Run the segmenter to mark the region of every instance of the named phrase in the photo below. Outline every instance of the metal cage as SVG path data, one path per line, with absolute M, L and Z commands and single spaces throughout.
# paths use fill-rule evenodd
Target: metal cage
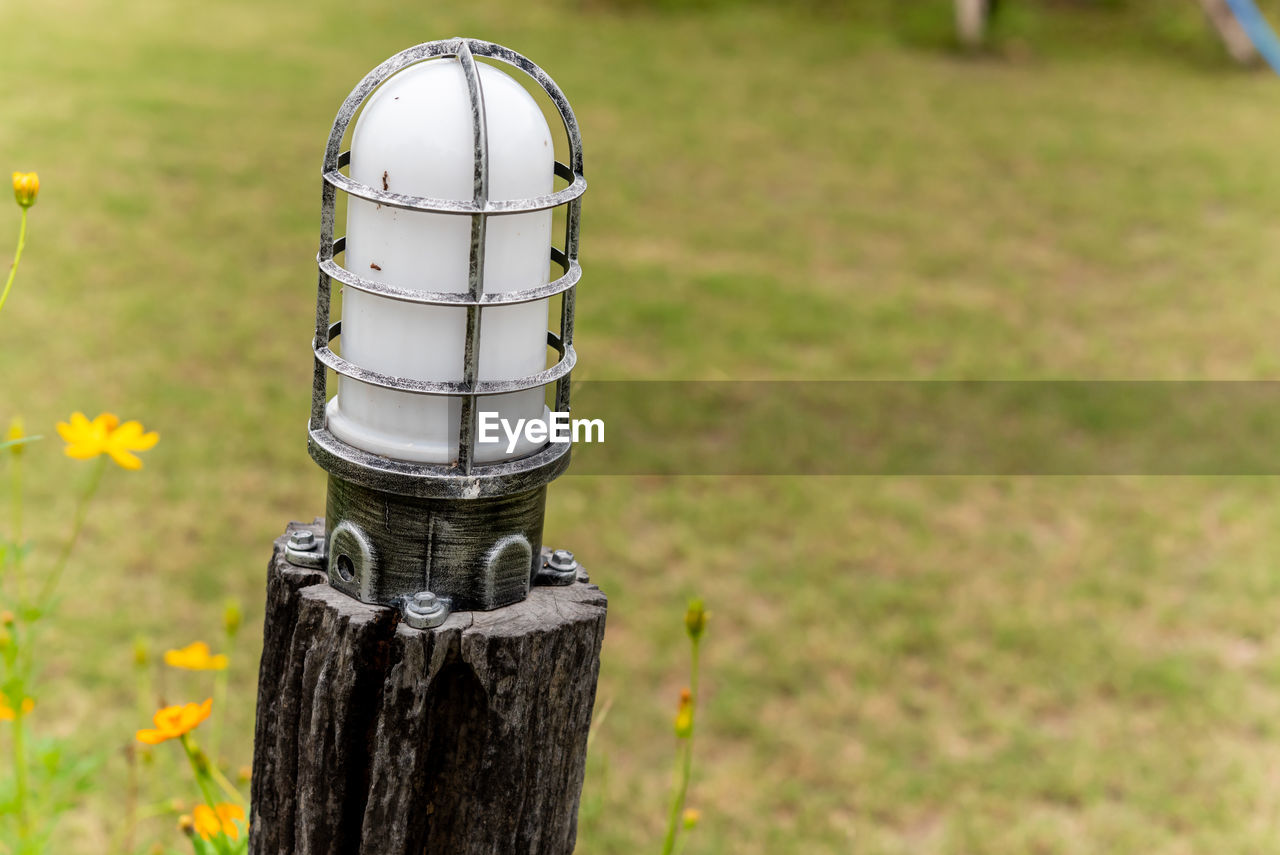
M 546 468 L 552 479 L 567 466 L 568 445 L 551 446 L 530 457 L 490 464 L 473 463 L 478 398 L 556 384 L 556 411 L 570 410 L 570 377 L 577 358 L 572 344 L 576 287 L 582 273 L 578 261 L 581 197 L 585 190 L 581 136 L 576 119 L 562 91 L 542 69 L 518 53 L 490 42 L 459 38 L 422 44 L 393 56 L 366 75 L 343 103 L 331 130 L 324 158 L 321 231 L 319 252 L 313 393 L 309 428 L 313 457 L 327 470 L 376 486 L 418 496 L 494 495 L 505 491 L 508 480 L 519 486 Z M 456 57 L 463 67 L 471 108 L 474 144 L 474 196 L 471 202 L 408 196 L 357 183 L 341 171 L 350 161 L 350 151 L 341 151 L 342 140 L 358 110 L 375 89 L 400 70 L 427 59 Z M 345 249 L 345 238 L 334 238 L 336 191 L 379 204 L 411 211 L 471 217 L 469 293 L 427 292 L 399 288 L 364 278 L 340 266 L 334 257 Z M 330 323 L 331 281 L 354 289 L 405 302 L 467 308 L 463 381 L 457 382 L 424 381 L 376 373 L 346 361 L 329 347 L 341 333 L 341 321 Z M 548 95 L 558 111 L 568 139 L 569 165 L 555 161 L 554 172 L 569 185 L 548 195 L 520 200 L 494 201 L 488 200 L 488 148 L 481 87 L 475 56 L 496 60 L 526 73 Z M 327 369 L 360 382 L 408 393 L 462 397 L 457 465 L 404 463 L 361 451 L 336 438 L 326 429 Z M 546 285 L 519 291 L 485 295 L 483 289 L 486 218 L 551 209 L 567 205 L 564 250 L 550 246 L 550 258 L 564 274 Z M 555 365 L 534 375 L 510 380 L 477 381 L 482 308 L 534 301 L 563 294 L 559 332 L 548 330 L 548 343 L 561 356 Z
M 336 495 L 338 517 L 361 516 L 348 505 L 393 497 L 431 528 L 465 515 L 474 540 L 488 524 L 502 540 L 501 525 L 493 526 L 494 518 L 522 516 L 530 533 L 536 533 L 532 575 L 537 576 L 546 485 L 567 468 L 571 449 L 568 443 L 550 443 L 529 456 L 492 463 L 474 462 L 479 397 L 555 385 L 555 410 L 570 410 L 570 378 L 577 358 L 573 346 L 575 295 L 581 271 L 578 261 L 581 197 L 586 188 L 578 123 L 562 91 L 540 67 L 511 49 L 476 39 L 457 38 L 418 45 L 389 58 L 366 75 L 343 103 L 332 126 L 324 156 L 312 399 L 309 424 L 309 450 L 316 462 L 330 474 L 329 537 L 349 519 L 334 519 Z M 358 183 L 342 171 L 350 162 L 350 151 L 341 150 L 348 127 L 370 95 L 395 74 L 411 65 L 436 58 L 456 58 L 462 66 L 472 116 L 474 147 L 474 196 L 468 201 L 409 196 Z M 337 191 L 381 205 L 412 211 L 471 218 L 468 293 L 425 292 L 372 281 L 340 266 L 334 257 L 345 250 L 345 237 L 334 237 Z M 341 321 L 330 323 L 332 281 L 349 288 L 408 303 L 467 308 L 462 381 L 425 381 L 377 373 L 346 360 L 329 346 L 341 334 Z M 475 57 L 482 57 L 523 71 L 548 95 L 560 115 L 568 141 L 569 164 L 554 162 L 554 175 L 569 184 L 551 194 L 518 200 L 489 200 L 488 148 L 483 91 Z M 414 463 L 383 457 L 355 447 L 335 436 L 327 427 L 328 369 L 358 382 L 417 395 L 458 396 L 461 402 L 457 460 L 451 464 Z M 549 247 L 550 259 L 563 274 L 545 285 L 513 292 L 483 294 L 486 218 L 551 209 L 567 205 L 564 248 Z M 562 294 L 559 331 L 548 330 L 547 342 L 560 356 L 554 365 L 535 374 L 515 379 L 488 381 L 477 380 L 483 308 L 540 300 Z M 400 602 L 417 590 L 405 580 L 382 588 L 337 572 L 329 555 L 331 582 L 367 602 Z M 482 558 L 480 542 L 457 562 L 454 577 Z M 495 599 L 460 596 L 463 605 L 488 609 L 502 604 Z M 381 561 L 376 544 L 361 543 L 358 550 L 372 564 Z M 510 499 L 523 497 L 518 510 L 512 510 Z M 460 501 L 472 507 L 458 510 L 449 505 Z

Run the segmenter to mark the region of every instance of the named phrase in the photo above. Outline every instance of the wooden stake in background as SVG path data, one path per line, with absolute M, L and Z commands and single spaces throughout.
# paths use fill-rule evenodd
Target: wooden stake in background
M 957 35 L 961 45 L 968 49 L 975 49 L 981 46 L 985 40 L 989 10 L 989 0 L 955 0 Z
M 1228 53 L 1236 62 L 1246 65 L 1255 65 L 1259 63 L 1260 57 L 1246 32 L 1225 0 L 1199 0 L 1199 4 L 1221 39 Z

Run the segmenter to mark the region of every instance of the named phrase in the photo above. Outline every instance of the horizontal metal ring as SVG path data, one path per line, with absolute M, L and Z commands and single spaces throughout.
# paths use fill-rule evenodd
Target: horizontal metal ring
M 569 166 L 557 160 L 553 162 L 553 171 L 556 176 L 570 182 L 574 181 L 575 175 Z M 349 165 L 351 158 L 351 150 L 346 150 L 339 153 L 338 157 L 337 166 L 340 169 Z
M 322 176 L 325 182 L 351 196 L 395 208 L 420 212 L 473 216 L 480 214 L 491 216 L 511 215 L 552 209 L 570 202 L 582 196 L 586 189 L 586 182 L 582 175 L 576 175 L 568 187 L 553 193 L 521 200 L 488 200 L 479 203 L 473 200 L 454 200 L 406 195 L 380 190 L 358 182 L 338 171 L 325 171 Z
M 492 463 L 475 463 L 470 474 L 464 474 L 456 466 L 399 461 L 373 454 L 345 443 L 325 428 L 309 428 L 309 450 L 314 460 L 330 474 L 358 484 L 402 495 L 425 498 L 478 499 L 507 495 L 541 487 L 567 470 L 571 453 L 571 443 L 548 443 L 544 448 L 530 456 Z
M 553 366 L 535 374 L 510 380 L 478 381 L 473 387 L 461 381 L 425 381 L 388 375 L 363 368 L 342 358 L 326 345 L 313 344 L 313 351 L 317 360 L 340 375 L 371 385 L 412 394 L 455 396 L 486 396 L 516 392 L 548 385 L 571 372 L 576 362 L 576 352 L 571 345 L 564 345 L 558 336 L 548 330 L 548 344 L 562 356 Z M 341 320 L 329 326 L 329 342 L 340 335 Z
M 565 275 L 545 285 L 516 291 L 485 294 L 477 302 L 468 293 L 446 292 L 431 292 L 397 287 L 372 280 L 351 272 L 332 259 L 318 259 L 318 265 L 321 272 L 349 287 L 362 292 L 408 303 L 447 306 L 466 306 L 477 305 L 485 307 L 521 304 L 532 302 L 562 293 L 574 287 L 581 278 L 581 267 L 575 262 L 569 262 L 562 252 L 553 249 L 552 259 L 566 270 Z M 339 251 L 335 241 L 335 252 Z
M 553 330 L 547 330 L 547 345 L 551 347 L 563 356 L 565 352 L 565 347 L 560 337 Z M 342 320 L 330 323 L 328 331 L 328 342 L 341 335 Z

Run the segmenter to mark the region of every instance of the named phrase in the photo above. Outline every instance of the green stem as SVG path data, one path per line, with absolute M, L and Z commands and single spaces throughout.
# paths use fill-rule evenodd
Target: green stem
M 605 703 L 599 714 L 590 724 L 587 741 L 587 747 L 589 753 L 594 741 L 607 719 L 613 704 L 613 698 L 609 698 Z
M 135 833 L 137 828 L 143 821 L 166 815 L 172 815 L 174 812 L 168 801 L 138 808 L 133 823 L 133 827 L 126 827 L 117 832 L 111 844 L 111 852 L 132 853 L 136 850 L 125 841 L 126 837 Z
M 22 510 L 23 480 L 23 474 L 22 459 L 20 454 L 14 454 L 11 463 L 11 486 L 13 539 L 16 545 L 20 546 L 23 540 L 23 514 Z
M 247 807 L 247 803 L 244 797 L 225 775 L 221 771 L 216 765 L 210 765 L 210 775 L 228 796 L 232 800 L 243 807 Z
M 196 781 L 206 804 L 217 815 L 217 802 L 213 795 L 212 786 L 213 780 L 209 774 L 209 761 L 207 757 L 203 757 L 198 747 L 188 734 L 183 734 L 180 739 L 192 767 Z M 219 833 L 213 836 L 212 841 L 219 852 L 230 855 L 229 845 L 224 834 Z
M 21 256 L 25 245 L 28 210 L 25 206 L 22 210 L 18 243 L 13 262 L 3 292 L 0 292 L 0 309 L 1 311 L 8 297 L 15 278 Z
M 25 606 L 25 577 L 22 566 L 23 552 L 23 474 L 22 459 L 18 453 L 11 456 L 10 476 L 12 524 L 12 548 L 14 555 L 14 577 L 17 590 L 17 602 Z
M 226 710 L 227 680 L 227 672 L 225 669 L 215 673 L 213 694 L 214 702 L 214 709 L 221 711 Z M 222 713 L 220 713 L 211 724 L 210 745 L 210 760 L 214 767 L 218 766 L 222 731 Z
M 683 855 L 686 847 L 689 835 L 686 833 L 681 833 L 677 839 L 676 845 L 673 852 L 673 855 Z
M 678 759 L 678 773 L 679 779 L 675 796 L 672 803 L 667 830 L 661 855 L 672 855 L 683 818 L 683 811 L 691 778 L 693 750 L 693 739 L 696 728 L 696 710 L 698 698 L 699 660 L 699 641 L 695 639 L 692 643 L 692 655 L 690 685 L 691 704 L 690 715 L 690 726 L 688 735 L 683 741 L 682 750 Z
M 193 739 L 187 734 L 183 734 L 179 739 L 187 755 L 195 776 L 197 784 L 208 807 L 216 811 L 217 803 L 213 796 L 210 786 L 212 782 L 208 775 L 206 766 L 207 762 L 201 758 L 199 749 Z
M 150 665 L 135 665 L 137 696 L 137 700 L 139 711 L 144 719 L 149 716 L 154 707 L 156 695 L 154 691 Z
M 221 711 L 213 718 L 210 748 L 211 761 L 214 769 L 218 768 L 223 732 L 223 718 L 226 714 L 226 699 L 228 691 L 229 675 L 229 668 L 224 668 L 214 674 L 214 709 Z M 233 652 L 234 634 L 230 632 L 225 632 L 223 640 L 223 652 L 230 658 Z
M 141 785 L 138 754 L 140 749 L 132 744 L 128 747 L 126 756 L 128 768 L 128 774 L 125 798 L 125 820 L 121 835 L 113 842 L 111 851 L 129 852 L 133 850 L 133 840 L 139 821 L 139 808 Z
M 102 456 L 98 460 L 83 493 L 79 497 L 70 534 L 65 542 L 52 571 L 46 579 L 38 600 L 41 614 L 46 610 L 66 568 L 70 557 L 83 529 L 90 503 L 97 491 L 108 463 L 108 457 Z
M 26 841 L 30 833 L 30 828 L 28 804 L 29 798 L 29 773 L 26 744 L 24 717 L 22 709 L 22 701 L 20 698 L 15 706 L 15 717 L 13 725 L 13 754 L 15 770 L 16 802 L 19 836 L 21 840 Z

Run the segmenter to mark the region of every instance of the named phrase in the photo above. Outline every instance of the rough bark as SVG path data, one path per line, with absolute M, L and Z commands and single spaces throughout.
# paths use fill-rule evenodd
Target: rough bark
M 364 855 L 569 854 L 574 848 L 578 807 L 607 603 L 597 587 L 581 581 L 567 587 L 535 587 L 525 601 L 490 612 L 456 613 L 437 629 L 419 630 L 400 624 L 397 610 L 363 604 L 329 587 L 323 572 L 295 567 L 283 559 L 288 533 L 276 542 L 269 568 L 252 780 L 251 851 L 255 855 Z M 323 531 L 321 521 L 288 527 Z

